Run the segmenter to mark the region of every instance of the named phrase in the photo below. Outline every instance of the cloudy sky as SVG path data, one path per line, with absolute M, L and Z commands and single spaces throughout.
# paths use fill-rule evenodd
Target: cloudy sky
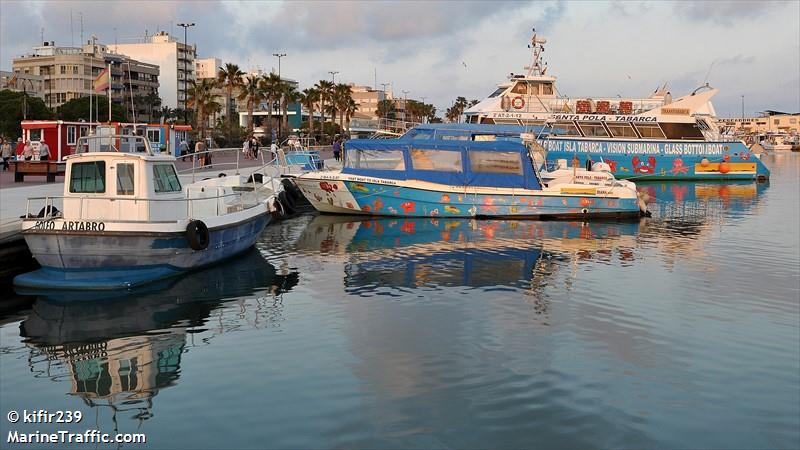
M 299 80 L 302 90 L 322 78 L 330 79 L 329 71 L 338 71 L 336 81 L 371 85 L 389 82 L 396 96 L 423 97 L 442 111 L 459 95 L 480 100 L 511 72 L 522 72 L 529 59 L 528 42 L 532 26 L 549 40 L 545 53 L 550 73 L 559 77 L 559 92 L 572 96 L 645 96 L 665 82 L 674 96 L 686 94 L 706 81 L 722 90 L 714 101 L 720 116 L 740 116 L 743 94 L 747 116 L 765 109 L 800 111 L 800 1 L 779 2 L 750 1 L 676 2 L 483 2 L 433 1 L 381 2 L 147 1 L 30 1 L 0 0 L 0 69 L 10 70 L 13 58 L 30 51 L 42 38 L 67 46 L 80 43 L 80 20 L 82 15 L 84 40 L 94 33 L 104 43 L 136 42 L 146 33 L 167 30 L 182 38 L 184 31 L 175 24 L 186 21 L 198 24 L 189 31 L 189 42 L 197 44 L 200 57 L 217 57 L 242 67 L 269 70 L 278 65 L 273 53 L 287 53 L 281 64 L 282 75 Z

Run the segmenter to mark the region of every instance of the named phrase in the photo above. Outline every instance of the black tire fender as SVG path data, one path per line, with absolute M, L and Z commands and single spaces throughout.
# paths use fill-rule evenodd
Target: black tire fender
M 288 195 L 286 191 L 283 191 L 278 194 L 278 201 L 283 209 L 286 217 L 295 213 L 295 206 L 292 200 L 290 195 Z
M 50 205 L 51 206 L 46 206 L 41 209 L 36 217 L 39 218 L 54 217 L 60 214 L 60 212 L 57 207 Z
M 291 196 L 292 200 L 297 201 L 304 198 L 303 194 L 295 184 L 295 183 L 288 179 L 285 178 L 280 180 L 285 192 L 287 192 L 289 196 Z
M 205 223 L 199 220 L 192 220 L 187 224 L 186 233 L 186 237 L 190 247 L 194 250 L 204 250 L 209 246 L 210 240 L 210 234 L 208 228 Z

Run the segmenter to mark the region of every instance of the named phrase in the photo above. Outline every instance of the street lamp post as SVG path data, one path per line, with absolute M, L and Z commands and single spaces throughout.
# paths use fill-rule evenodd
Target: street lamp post
M 741 110 L 741 116 L 743 120 L 744 118 L 744 100 L 745 96 L 743 95 L 741 95 L 741 102 L 742 106 Z
M 189 27 L 195 26 L 195 23 L 178 23 L 177 25 L 184 28 L 184 65 L 184 90 L 183 88 L 184 95 L 183 104 L 184 120 L 184 124 L 188 124 L 187 111 L 187 97 L 188 89 L 187 62 L 188 57 L 187 54 L 187 31 Z
M 335 84 L 335 75 L 339 73 L 339 71 L 328 71 L 332 76 L 332 83 Z
M 411 91 L 405 90 L 400 91 L 404 94 L 404 102 L 403 106 L 404 106 L 403 112 L 404 110 L 403 119 L 406 123 L 408 114 L 407 111 L 408 106 L 407 101 L 407 94 Z
M 273 57 L 274 56 L 278 58 L 278 69 L 279 81 L 282 81 L 281 76 L 281 58 L 287 56 L 287 54 L 283 53 L 273 53 Z M 282 134 L 282 119 L 279 118 L 278 131 L 279 136 L 283 135 Z M 270 109 L 274 105 L 269 105 Z

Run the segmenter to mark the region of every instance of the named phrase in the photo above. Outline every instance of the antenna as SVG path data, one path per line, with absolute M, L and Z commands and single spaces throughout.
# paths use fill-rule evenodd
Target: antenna
M 79 12 L 80 20 L 80 40 L 82 46 L 83 44 L 84 38 L 83 19 L 83 13 L 81 12 Z
M 70 46 L 73 47 L 74 47 L 74 33 L 73 20 L 73 16 L 72 9 L 70 9 L 70 31 L 71 41 Z
M 713 67 L 716 62 L 716 60 L 714 60 L 710 65 L 710 66 L 703 82 L 704 86 L 706 84 L 708 84 L 708 79 L 710 74 Z
M 41 27 L 40 32 L 40 41 L 41 45 L 44 43 L 43 36 L 44 31 L 44 27 Z

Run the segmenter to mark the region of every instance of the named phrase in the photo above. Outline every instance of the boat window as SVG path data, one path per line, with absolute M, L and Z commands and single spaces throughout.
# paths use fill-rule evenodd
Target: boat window
M 29 132 L 29 140 L 32 141 L 41 141 L 42 139 L 42 129 L 31 129 Z
M 496 135 L 492 134 L 477 134 L 473 136 L 473 140 L 476 141 L 495 141 L 497 137 Z
M 643 139 L 652 138 L 664 139 L 665 136 L 660 127 L 656 124 L 635 124 L 636 129 L 638 130 Z
M 172 164 L 158 164 L 153 165 L 154 187 L 156 193 L 180 192 L 182 188 L 174 167 Z
M 661 127 L 667 139 L 698 140 L 703 140 L 704 137 L 701 131 L 696 125 L 695 123 L 661 123 Z
M 552 133 L 561 136 L 582 136 L 573 122 L 557 122 L 552 125 Z
M 402 150 L 379 150 L 357 149 L 347 149 L 345 167 L 356 169 L 398 170 L 405 170 L 405 165 Z
M 463 172 L 461 156 L 461 151 L 456 151 L 417 149 L 411 149 L 411 155 L 412 165 L 415 170 L 426 170 L 452 172 Z
M 116 164 L 117 180 L 117 195 L 134 195 L 134 164 Z
M 472 171 L 482 173 L 510 174 L 523 175 L 521 155 L 519 153 L 511 152 L 477 151 L 469 151 L 470 166 Z
M 417 132 L 412 135 L 412 139 L 420 139 L 427 140 L 432 139 L 432 137 L 431 133 L 427 132 Z
M 496 97 L 502 93 L 508 88 L 506 87 L 501 87 L 503 88 L 499 88 L 492 93 L 488 98 L 492 98 Z
M 638 137 L 634 130 L 630 124 L 625 122 L 613 123 L 607 123 L 606 124 L 611 133 L 613 137 L 618 138 L 626 138 L 637 139 Z
M 442 135 L 441 138 L 443 140 L 451 140 L 464 141 L 469 140 L 469 136 L 464 134 L 460 135 Z
M 105 193 L 105 161 L 93 161 L 82 163 L 74 163 L 71 168 L 70 185 L 69 191 L 72 193 Z
M 514 85 L 514 86 L 511 91 L 512 94 L 525 95 L 527 95 L 527 84 L 525 83 L 519 82 Z
M 545 83 L 541 85 L 542 87 L 542 95 L 552 95 L 553 93 L 553 85 L 549 83 Z
M 608 134 L 601 122 L 583 122 L 578 124 L 586 137 L 608 137 Z

